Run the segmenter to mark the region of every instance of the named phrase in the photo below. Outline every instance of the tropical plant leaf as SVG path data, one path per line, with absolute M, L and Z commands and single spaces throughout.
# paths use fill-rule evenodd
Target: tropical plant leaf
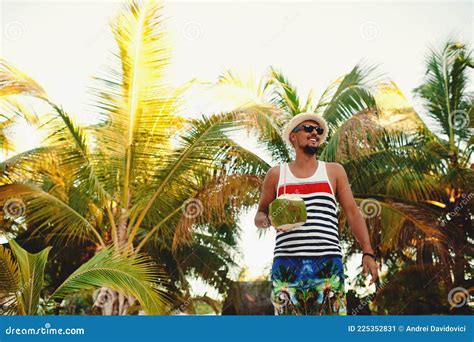
M 190 199 L 190 202 L 184 202 L 182 209 L 184 213 L 180 218 L 176 226 L 173 239 L 173 251 L 179 244 L 187 242 L 190 243 L 192 239 L 192 226 L 198 224 L 209 224 L 213 225 L 224 224 L 231 225 L 234 221 L 238 219 L 238 215 L 242 210 L 258 203 L 258 197 L 262 182 L 262 178 L 251 174 L 235 175 L 217 177 L 215 181 L 211 182 L 206 182 L 206 185 Z M 193 204 L 198 206 L 198 210 L 197 214 L 193 212 Z
M 113 289 L 126 295 L 130 295 L 136 298 L 140 303 L 143 310 L 148 314 L 161 314 L 165 313 L 170 297 L 166 290 L 166 279 L 164 274 L 142 256 L 126 256 L 113 250 L 113 247 L 107 247 L 101 251 L 80 267 L 63 282 L 50 297 L 49 300 L 63 298 L 69 294 L 82 290 L 87 290 L 100 287 L 105 287 Z
M 105 246 L 103 239 L 97 230 L 83 216 L 60 199 L 50 194 L 35 186 L 27 184 L 7 184 L 0 187 L 0 202 L 3 206 L 9 199 L 15 199 L 20 202 L 24 208 L 23 217 L 27 225 L 31 225 L 34 229 L 33 234 L 45 233 L 50 238 L 55 238 L 61 241 L 69 242 L 74 239 L 95 241 L 99 245 Z
M 155 181 L 145 185 L 150 191 L 141 193 L 145 195 L 138 199 L 131 211 L 134 224 L 129 241 L 133 241 L 140 225 L 143 221 L 150 209 L 154 206 L 161 209 L 168 208 L 163 212 L 170 213 L 177 207 L 176 203 L 182 204 L 183 198 L 178 191 L 165 191 L 170 187 L 175 190 L 179 188 L 188 192 L 188 196 L 183 199 L 191 198 L 193 193 L 199 190 L 197 179 L 198 175 L 203 173 L 216 174 L 220 172 L 233 173 L 262 173 L 268 168 L 267 164 L 255 155 L 239 146 L 227 136 L 235 127 L 233 123 L 234 113 L 223 115 L 214 115 L 209 118 L 205 117 L 191 121 L 180 137 L 180 145 L 175 149 L 169 152 L 167 156 L 163 158 L 162 164 L 153 177 Z
M 18 245 L 13 239 L 8 242 L 18 265 L 19 285 L 17 292 L 18 310 L 18 314 L 27 315 L 33 315 L 37 313 L 40 298 L 40 294 L 44 283 L 44 271 L 51 246 L 46 248 L 40 252 L 35 254 L 31 254 Z
M 46 98 L 46 94 L 41 86 L 23 72 L 9 64 L 4 60 L 0 58 L 0 96 L 12 95 L 17 94 L 28 94 L 36 96 L 42 98 Z
M 376 71 L 378 69 L 374 66 L 367 67 L 362 64 L 358 64 L 347 74 L 332 83 L 324 92 L 317 104 L 315 111 L 321 113 L 328 122 L 330 136 L 334 133 L 341 124 L 357 113 L 368 108 L 376 108 L 376 102 L 373 93 L 374 86 L 380 78 Z
M 16 314 L 18 311 L 17 299 L 16 295 L 20 287 L 19 282 L 19 271 L 17 262 L 14 260 L 10 251 L 2 245 L 0 245 L 0 314 Z
M 289 81 L 281 72 L 274 68 L 270 68 L 269 75 L 270 73 L 270 84 L 274 86 L 273 95 L 271 101 L 276 107 L 281 109 L 287 113 L 292 117 L 301 112 L 303 107 L 300 103 L 300 99 L 296 87 L 289 82 Z
M 355 200 L 360 207 L 361 212 L 365 219 L 374 245 L 383 255 L 393 250 L 410 246 L 418 248 L 421 254 L 428 250 L 434 253 L 443 262 L 447 262 L 449 259 L 448 251 L 452 244 L 445 232 L 444 228 L 439 220 L 440 216 L 439 212 L 434 211 L 421 203 L 404 201 L 388 197 L 366 195 L 364 198 L 356 197 Z M 340 220 L 340 227 L 344 227 L 347 222 L 345 215 L 341 211 Z
M 162 5 L 154 1 L 129 1 L 113 22 L 112 27 L 118 49 L 115 68 L 108 72 L 105 77 L 100 78 L 101 84 L 95 89 L 98 94 L 96 107 L 101 110 L 104 125 L 97 127 L 95 134 L 100 152 L 109 155 L 107 163 L 119 177 L 118 181 L 120 185 L 122 206 L 126 206 L 128 196 L 134 179 L 149 179 L 149 171 L 160 165 L 160 156 L 169 151 L 171 145 L 169 137 L 180 128 L 182 119 L 175 114 L 179 101 L 177 92 L 166 85 L 164 74 L 170 55 L 169 43 L 164 32 Z
M 442 133 L 448 136 L 449 143 L 451 150 L 454 146 L 455 140 L 455 136 L 466 141 L 469 137 L 469 127 L 468 123 L 472 121 L 474 115 L 473 108 L 474 96 L 467 92 L 468 80 L 468 68 L 473 68 L 474 66 L 471 56 L 471 51 L 463 44 L 448 40 L 441 49 L 431 49 L 426 62 L 427 69 L 424 82 L 422 85 L 414 89 L 414 93 L 422 99 L 423 99 L 428 110 L 427 114 L 434 119 L 440 127 Z

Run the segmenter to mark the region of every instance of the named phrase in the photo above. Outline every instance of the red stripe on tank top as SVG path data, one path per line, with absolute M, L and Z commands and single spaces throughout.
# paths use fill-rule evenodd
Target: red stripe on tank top
M 285 194 L 309 194 L 319 192 L 324 192 L 332 194 L 330 186 L 327 182 L 318 182 L 320 183 L 297 184 L 287 184 L 285 188 Z M 278 189 L 278 196 L 282 195 L 284 190 L 284 186 L 282 184 Z

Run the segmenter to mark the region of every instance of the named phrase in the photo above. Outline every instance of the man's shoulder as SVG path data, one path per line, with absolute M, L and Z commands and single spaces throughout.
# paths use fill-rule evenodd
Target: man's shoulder
M 327 168 L 335 172 L 340 172 L 345 169 L 344 168 L 340 163 L 334 162 L 325 162 Z
M 268 170 L 265 179 L 271 184 L 276 186 L 277 183 L 278 185 L 280 174 L 280 168 L 281 164 L 279 164 L 277 165 L 272 167 Z
M 328 167 L 334 169 L 339 169 L 344 168 L 341 164 L 337 163 L 328 162 L 324 162 L 326 163 L 326 167 Z
M 271 178 L 278 177 L 280 172 L 280 165 L 278 165 L 271 167 L 267 172 L 267 177 Z

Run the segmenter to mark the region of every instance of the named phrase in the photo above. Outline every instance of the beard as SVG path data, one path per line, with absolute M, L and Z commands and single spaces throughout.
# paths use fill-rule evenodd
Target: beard
M 315 155 L 317 153 L 318 149 L 318 147 L 315 147 L 307 145 L 305 147 L 304 145 L 303 152 L 306 154 L 311 155 Z

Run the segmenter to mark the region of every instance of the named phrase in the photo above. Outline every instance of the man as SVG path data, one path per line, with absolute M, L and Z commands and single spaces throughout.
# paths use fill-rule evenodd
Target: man
M 327 163 L 316 159 L 315 155 L 319 146 L 324 142 L 327 136 L 327 124 L 322 116 L 312 113 L 301 113 L 292 118 L 283 131 L 283 140 L 295 149 L 296 157 L 294 161 L 271 168 L 265 177 L 258 209 L 255 219 L 256 226 L 263 229 L 273 226 L 272 219 L 269 215 L 269 205 L 274 199 L 283 194 L 292 194 L 304 199 L 307 213 L 306 224 L 288 231 L 277 231 L 275 251 L 271 274 L 272 282 L 272 300 L 276 314 L 313 315 L 329 314 L 346 315 L 346 305 L 344 287 L 344 277 L 341 248 L 339 240 L 336 208 L 338 203 L 344 211 L 350 228 L 360 245 L 363 252 L 362 263 L 364 275 L 370 270 L 371 278 L 370 284 L 376 282 L 378 275 L 378 268 L 365 222 L 355 202 L 344 167 L 337 163 Z

